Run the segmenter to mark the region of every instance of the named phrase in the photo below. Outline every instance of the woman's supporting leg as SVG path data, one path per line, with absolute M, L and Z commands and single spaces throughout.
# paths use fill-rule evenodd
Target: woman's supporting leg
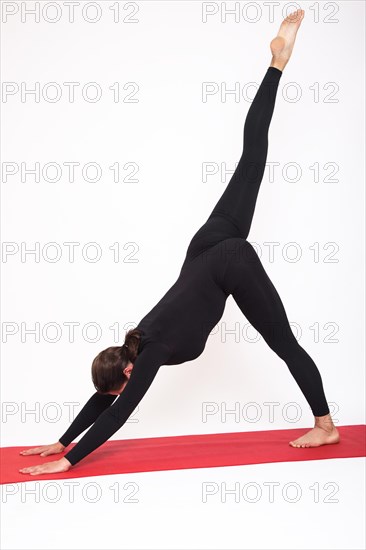
M 253 246 L 247 240 L 243 246 L 242 255 L 230 264 L 230 269 L 227 275 L 227 283 L 231 286 L 233 298 L 247 319 L 262 336 L 271 349 L 283 360 L 297 383 L 309 405 L 315 418 L 329 415 L 329 409 L 323 387 L 321 375 L 316 365 L 312 359 L 295 338 L 288 320 L 284 306 L 279 295 L 264 268 Z M 328 430 L 316 428 L 304 441 L 309 444 L 304 446 L 316 446 L 320 444 L 338 442 L 338 432 L 329 417 Z

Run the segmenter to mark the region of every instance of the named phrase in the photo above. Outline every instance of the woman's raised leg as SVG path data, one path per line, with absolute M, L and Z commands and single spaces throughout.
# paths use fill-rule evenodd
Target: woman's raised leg
M 230 219 L 237 228 L 244 239 L 248 237 L 254 213 L 257 198 L 265 168 L 268 149 L 268 132 L 274 109 L 279 82 L 283 71 L 291 56 L 296 36 L 304 15 L 304 10 L 298 9 L 283 20 L 277 35 L 271 42 L 270 46 L 272 54 L 271 64 L 267 70 L 248 111 L 244 126 L 243 152 L 236 169 L 225 190 L 212 211 L 211 216 L 221 215 Z
M 268 146 L 268 131 L 273 112 L 278 85 L 282 72 L 274 67 L 269 66 L 253 100 L 246 117 L 244 127 L 244 145 L 242 154 L 238 164 L 226 188 L 206 221 L 193 236 L 188 246 L 187 257 L 193 257 L 204 250 L 223 240 L 232 237 L 241 237 L 245 239 L 248 235 L 252 220 L 256 201 L 265 168 Z
M 219 215 L 228 218 L 237 228 L 240 236 L 246 240 L 248 236 L 253 217 L 256 202 L 265 167 L 268 149 L 268 132 L 274 109 L 277 91 L 282 71 L 274 67 L 268 67 L 266 72 L 249 109 L 245 120 L 244 129 L 243 151 L 237 166 L 226 188 L 210 214 L 209 218 Z
M 282 22 L 277 36 L 270 43 L 272 55 L 271 63 L 267 70 L 247 113 L 244 125 L 244 136 L 242 153 L 237 166 L 229 182 L 205 223 L 200 227 L 191 240 L 187 252 L 187 258 L 192 257 L 220 241 L 232 237 L 238 237 L 247 238 L 250 230 L 258 194 L 265 168 L 268 148 L 268 132 L 274 109 L 278 87 L 282 72 L 290 57 L 298 29 L 304 16 L 304 10 L 296 10 Z

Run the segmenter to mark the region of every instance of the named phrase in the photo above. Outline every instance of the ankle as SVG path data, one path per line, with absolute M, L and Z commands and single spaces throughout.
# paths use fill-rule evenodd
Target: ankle
M 334 431 L 335 427 L 331 418 L 330 414 L 328 414 L 320 417 L 315 416 L 315 427 L 318 427 L 328 432 Z
M 282 71 L 283 71 L 286 65 L 286 64 L 284 61 L 277 58 L 273 56 L 271 62 L 270 66 L 273 67 L 274 67 Z

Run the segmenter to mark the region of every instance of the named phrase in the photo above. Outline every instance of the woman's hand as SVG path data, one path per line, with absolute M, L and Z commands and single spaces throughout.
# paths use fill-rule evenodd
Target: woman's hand
M 59 442 L 53 444 L 41 446 L 26 450 L 20 451 L 19 455 L 20 454 L 25 456 L 38 454 L 41 456 L 48 456 L 53 454 L 57 454 L 63 452 L 65 446 L 63 445 Z
M 35 475 L 39 475 L 53 473 L 58 473 L 68 471 L 72 465 L 66 458 L 62 458 L 59 460 L 45 463 L 41 465 L 33 466 L 20 469 L 19 472 L 26 474 Z

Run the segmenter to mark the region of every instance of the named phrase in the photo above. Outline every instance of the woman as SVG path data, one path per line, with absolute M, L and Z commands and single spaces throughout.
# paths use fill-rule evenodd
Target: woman
M 140 321 L 136 328 L 128 332 L 122 347 L 116 346 L 105 349 L 94 360 L 92 366 L 92 379 L 97 391 L 89 400 L 68 429 L 56 444 L 22 451 L 22 455 L 37 454 L 44 456 L 59 453 L 89 426 L 94 425 L 62 459 L 34 467 L 24 468 L 19 471 L 34 475 L 66 471 L 106 441 L 125 423 L 147 391 L 161 366 L 178 364 L 195 359 L 203 352 L 208 336 L 223 314 L 226 300 L 230 294 L 250 323 L 256 328 L 273 351 L 284 360 L 309 404 L 315 419 L 314 428 L 298 439 L 288 442 L 294 447 L 312 447 L 339 442 L 339 434 L 332 421 L 323 388 L 321 376 L 313 360 L 299 344 L 291 330 L 282 301 L 264 269 L 254 249 L 247 239 L 265 166 L 268 146 L 268 131 L 274 108 L 279 81 L 290 57 L 298 29 L 304 16 L 304 10 L 296 10 L 282 22 L 278 35 L 271 42 L 272 60 L 248 111 L 244 127 L 244 148 L 238 165 L 228 185 L 205 223 L 195 234 L 190 242 L 178 279 L 151 311 Z M 112 404 L 118 394 L 120 397 Z

